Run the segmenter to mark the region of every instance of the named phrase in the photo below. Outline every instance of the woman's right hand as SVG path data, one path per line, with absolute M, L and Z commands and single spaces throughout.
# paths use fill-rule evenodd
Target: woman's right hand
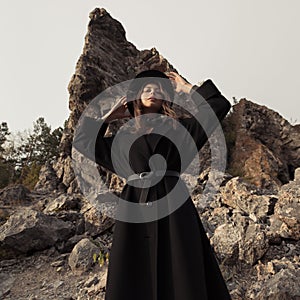
M 179 73 L 173 72 L 168 72 L 167 75 L 172 82 L 174 82 L 175 86 L 175 91 L 178 93 L 182 92 L 186 93 L 190 93 L 190 92 L 192 88 L 192 84 L 189 83 L 178 74 Z
M 114 120 L 126 118 L 131 116 L 127 109 L 127 105 L 126 96 L 124 96 L 120 98 L 107 114 L 104 115 L 103 118 L 105 121 L 105 123 L 108 123 Z

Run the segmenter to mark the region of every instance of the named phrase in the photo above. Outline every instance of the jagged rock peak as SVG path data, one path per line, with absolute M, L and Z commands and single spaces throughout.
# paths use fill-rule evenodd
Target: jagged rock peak
M 72 77 L 68 87 L 70 96 L 69 101 L 69 106 L 71 113 L 64 131 L 60 146 L 61 151 L 59 161 L 53 166 L 58 178 L 58 182 L 63 184 L 71 192 L 77 191 L 77 186 L 71 166 L 71 148 L 74 129 L 83 111 L 92 100 L 96 96 L 107 88 L 119 83 L 133 78 L 139 72 L 146 69 L 157 69 L 163 71 L 176 71 L 173 67 L 159 52 L 156 48 L 139 51 L 131 42 L 127 41 L 125 31 L 121 23 L 110 16 L 110 15 L 104 8 L 96 8 L 90 14 L 90 19 L 84 45 L 83 51 L 76 65 L 75 73 Z
M 98 18 L 98 17 L 102 17 L 106 15 L 109 15 L 110 16 L 108 12 L 107 12 L 105 8 L 96 8 L 89 14 L 89 18 L 92 20 L 94 20 Z
M 124 28 L 120 22 L 113 18 L 111 16 L 104 8 L 95 8 L 89 15 L 90 21 L 88 25 L 88 30 L 92 29 L 95 25 L 101 26 L 102 24 L 103 28 L 106 28 L 110 30 L 113 29 L 115 33 L 117 33 L 125 39 L 125 37 L 126 33 Z M 109 25 L 113 25 L 112 28 L 109 28 Z

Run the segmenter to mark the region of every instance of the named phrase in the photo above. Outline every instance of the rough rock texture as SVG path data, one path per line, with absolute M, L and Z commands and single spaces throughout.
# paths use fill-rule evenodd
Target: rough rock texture
M 298 240 L 300 239 L 300 186 L 298 182 L 298 176 L 295 180 L 283 186 L 280 190 L 278 194 L 278 200 L 275 206 L 275 218 L 276 218 L 284 223 L 280 226 L 283 226 L 286 228 L 286 234 L 282 237 Z
M 55 213 L 62 211 L 67 211 L 71 210 L 76 211 L 80 211 L 82 205 L 80 197 L 73 196 L 61 194 L 56 198 L 48 203 L 44 209 L 44 213 L 48 214 Z
M 103 9 L 95 9 L 91 14 L 83 51 L 69 85 L 71 112 L 60 145 L 61 152 L 58 161 L 52 166 L 45 166 L 40 173 L 40 179 L 34 191 L 30 192 L 20 187 L 11 187 L 0 191 L 0 299 L 104 299 L 107 262 L 102 265 L 98 264 L 100 256 L 94 257 L 95 251 L 107 253 L 111 247 L 114 221 L 95 209 L 81 193 L 72 169 L 71 146 L 74 130 L 81 113 L 96 95 L 110 86 L 133 77 L 136 72 L 144 69 L 155 68 L 163 71 L 175 69 L 154 49 L 140 51 L 126 39 L 124 28 Z M 204 199 L 201 194 L 207 184 L 210 161 L 209 145 L 205 146 L 200 154 L 201 173 L 198 178 L 186 178 L 192 184 L 197 181 L 192 196 L 216 255 L 233 300 L 250 299 L 299 299 L 300 289 L 299 279 L 300 253 L 299 231 L 300 139 L 300 125 L 292 126 L 277 113 L 265 107 L 243 99 L 237 103 L 223 125 L 229 150 L 228 169 L 218 192 Z M 118 178 L 102 171 L 109 189 L 119 192 L 123 183 Z M 103 199 L 108 194 L 100 193 L 99 198 Z
M 135 76 L 136 72 L 144 69 L 155 68 L 163 71 L 174 70 L 170 64 L 161 56 L 155 48 L 148 50 L 138 51 L 134 45 L 126 40 L 125 31 L 121 24 L 110 16 L 104 9 L 96 8 L 90 15 L 90 20 L 84 46 L 83 52 L 77 63 L 75 73 L 72 77 L 68 87 L 70 95 L 69 106 L 71 113 L 64 131 L 60 146 L 61 149 L 60 158 L 54 166 L 59 181 L 71 192 L 76 191 L 77 185 L 74 181 L 74 174 L 71 165 L 71 146 L 74 130 L 77 123 L 82 112 L 92 99 L 107 88 L 123 81 L 131 79 Z
M 20 184 L 17 184 L 19 185 L 4 187 L 0 192 L 0 201 L 2 205 L 8 205 L 8 206 L 16 204 L 28 203 L 30 200 L 30 192 L 27 188 Z
M 175 70 L 171 64 L 154 48 L 140 51 L 131 43 L 126 40 L 125 30 L 119 22 L 111 17 L 105 10 L 96 8 L 90 15 L 90 21 L 83 51 L 76 65 L 75 73 L 72 77 L 68 87 L 70 95 L 69 104 L 70 114 L 60 145 L 60 157 L 53 167 L 56 175 L 56 181 L 52 176 L 48 187 L 45 183 L 51 172 L 50 168 L 43 169 L 40 176 L 40 181 L 35 188 L 40 189 L 45 187 L 49 190 L 56 185 L 70 193 L 75 192 L 80 192 L 72 167 L 71 149 L 74 130 L 81 114 L 94 97 L 107 88 L 116 84 L 133 78 L 136 72 L 146 69 L 153 68 L 163 71 Z M 256 104 L 246 99 L 242 99 L 233 107 L 231 115 L 224 121 L 224 132 L 228 146 L 228 172 L 235 176 L 239 176 L 260 187 L 273 190 L 293 179 L 295 169 L 300 165 L 300 125 L 293 126 L 276 112 L 264 106 Z M 203 172 L 210 164 L 210 152 L 208 143 L 200 153 L 200 164 Z
M 94 262 L 93 261 L 93 256 L 98 254 L 100 250 L 96 245 L 92 243 L 89 239 L 85 238 L 78 242 L 75 246 L 70 254 L 68 261 L 70 267 L 73 272 L 77 274 L 82 274 L 82 273 L 90 270 Z
M 230 180 L 220 189 L 220 207 L 214 207 L 212 212 L 208 210 L 204 216 L 208 218 L 207 223 L 216 225 L 214 227 L 210 226 L 210 228 L 213 233 L 211 240 L 217 254 L 222 261 L 227 264 L 231 264 L 239 260 L 251 265 L 255 264 L 266 252 L 269 246 L 266 231 L 266 222 L 269 214 L 271 213 L 270 208 L 273 202 L 273 197 L 269 195 L 261 195 L 261 191 L 253 185 L 242 181 L 239 177 Z M 221 214 L 222 219 L 215 217 Z M 224 204 L 228 207 L 223 208 Z
M 78 299 L 102 300 L 104 299 L 107 270 L 107 264 L 101 267 L 96 263 L 89 273 L 84 273 L 80 275 L 74 274 L 68 265 L 68 258 L 69 254 L 58 254 L 53 247 L 52 249 L 42 251 L 22 259 L 13 259 L 0 261 L 0 298 L 7 300 L 43 299 L 47 300 L 70 299 Z
M 278 188 L 277 192 L 271 193 L 237 177 L 231 178 L 221 186 L 220 192 L 215 195 L 213 201 L 206 204 L 206 208 L 201 207 L 200 215 L 218 259 L 224 276 L 227 280 L 227 284 L 231 291 L 232 299 L 298 299 L 300 291 L 299 280 L 300 243 L 299 230 L 299 203 L 300 199 L 298 177 L 299 167 L 295 172 L 294 180 Z M 196 206 L 201 199 L 197 194 L 194 198 Z
M 221 191 L 222 201 L 229 206 L 233 208 L 241 210 L 245 214 L 255 221 L 262 219 L 267 217 L 268 213 L 274 208 L 274 204 L 277 200 L 275 197 L 273 198 L 268 195 L 262 195 L 260 190 L 254 185 L 243 182 L 241 178 L 237 177 L 229 181 Z
M 51 164 L 49 163 L 48 163 L 41 167 L 39 176 L 39 180 L 37 184 L 35 185 L 34 189 L 39 192 L 43 192 L 45 191 L 47 192 L 55 190 L 59 188 L 59 181 L 53 168 Z
M 99 235 L 107 230 L 113 226 L 114 222 L 114 220 L 110 218 L 103 214 L 99 213 L 99 211 L 88 202 L 85 202 L 83 206 L 81 211 L 83 215 L 83 217 L 85 221 L 85 229 L 88 234 L 93 237 L 99 236 Z
M 258 281 L 252 285 L 252 289 L 247 292 L 247 299 L 266 300 L 264 299 L 273 300 L 281 300 L 300 299 L 300 266 L 299 261 L 294 263 L 284 258 L 278 261 L 277 259 L 267 263 L 266 265 L 262 264 L 258 264 L 256 270 L 257 268 Z
M 248 223 L 246 219 L 240 216 L 241 222 L 235 225 L 231 223 L 222 224 L 216 229 L 213 236 L 211 240 L 217 254 L 222 261 L 227 264 L 234 264 L 238 259 L 244 262 L 252 265 L 258 261 L 266 252 L 268 248 L 268 243 L 264 229 L 262 225 L 251 222 Z
M 1 259 L 23 254 L 27 254 L 36 251 L 46 249 L 54 245 L 59 241 L 65 240 L 72 235 L 72 224 L 41 213 L 30 209 L 22 209 L 11 216 L 5 224 L 0 227 L 0 243 Z
M 229 165 L 228 170 L 232 175 L 241 176 L 260 187 L 264 188 L 273 189 L 293 179 L 295 169 L 300 166 L 300 125 L 293 126 L 279 114 L 265 106 L 259 105 L 245 99 L 241 99 L 237 104 L 233 106 L 233 112 L 225 122 L 225 133 L 229 147 Z

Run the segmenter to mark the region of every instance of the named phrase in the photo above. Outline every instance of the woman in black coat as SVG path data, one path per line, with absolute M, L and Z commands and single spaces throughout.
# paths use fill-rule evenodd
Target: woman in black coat
M 116 106 L 105 115 L 103 125 L 97 135 L 94 158 L 96 163 L 128 180 L 121 193 L 121 202 L 131 204 L 121 206 L 115 225 L 112 246 L 110 253 L 105 300 L 218 300 L 231 299 L 208 239 L 205 233 L 197 211 L 189 195 L 185 184 L 179 176 L 188 166 L 196 154 L 205 143 L 218 124 L 227 114 L 231 106 L 211 80 L 204 81 L 201 86 L 193 86 L 175 72 L 164 73 L 154 70 L 139 73 L 130 86 L 126 97 L 122 97 Z M 174 92 L 188 94 L 200 111 L 193 117 L 177 117 L 172 105 Z M 132 126 L 118 134 L 118 142 L 114 144 L 115 136 L 104 137 L 107 126 L 112 120 L 128 117 L 128 110 L 132 118 Z M 73 144 L 78 150 L 85 147 L 89 137 L 89 130 L 84 130 L 88 133 L 77 136 Z M 86 118 L 84 121 L 86 128 L 92 127 L 96 121 Z M 197 120 L 201 114 L 201 125 Z M 210 117 L 212 111 L 215 118 Z M 182 152 L 186 158 L 182 159 Z

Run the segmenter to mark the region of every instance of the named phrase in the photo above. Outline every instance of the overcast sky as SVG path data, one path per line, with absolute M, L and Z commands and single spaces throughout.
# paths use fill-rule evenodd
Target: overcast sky
M 0 81 L 1 92 L 0 121 L 6 121 L 12 131 L 21 130 L 32 127 L 32 122 L 42 115 L 53 129 L 62 125 L 69 115 L 67 86 L 75 69 L 75 65 L 82 51 L 90 12 L 97 7 L 104 7 L 113 17 L 121 22 L 126 31 L 128 40 L 141 50 L 154 47 L 173 64 L 175 68 L 191 82 L 196 83 L 201 80 L 211 78 L 227 98 L 232 102 L 232 97 L 248 99 L 273 109 L 293 123 L 300 123 L 300 99 L 298 91 L 300 87 L 300 35 L 299 0 L 186 0 L 181 2 L 168 0 L 137 1 L 111 0 L 104 1 L 88 0 L 2 0 L 0 4 L 0 32 L 1 36 L 0 63 L 1 76 Z

